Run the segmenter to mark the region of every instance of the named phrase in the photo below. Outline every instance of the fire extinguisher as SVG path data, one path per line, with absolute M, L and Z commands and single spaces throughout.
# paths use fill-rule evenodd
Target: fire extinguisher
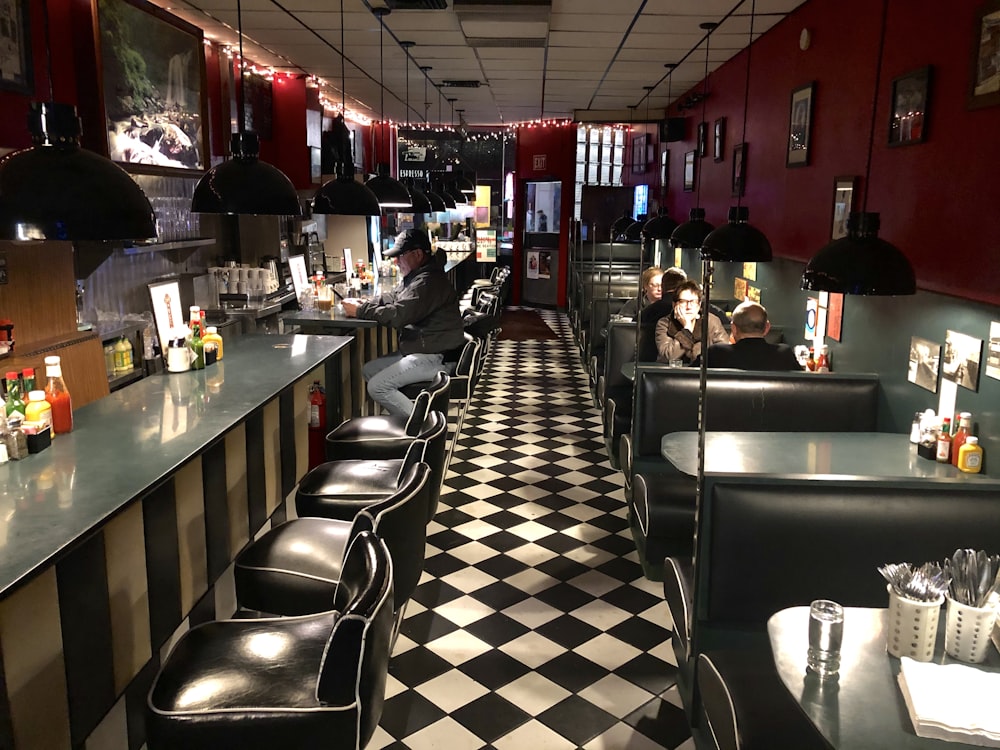
M 325 462 L 325 438 L 327 431 L 326 399 L 325 392 L 319 381 L 315 381 L 309 388 L 309 466 L 310 470 Z

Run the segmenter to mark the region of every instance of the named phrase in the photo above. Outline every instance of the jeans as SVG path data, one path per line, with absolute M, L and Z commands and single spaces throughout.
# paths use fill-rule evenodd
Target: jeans
M 412 383 L 429 381 L 440 371 L 444 369 L 442 353 L 418 353 L 406 355 L 394 353 L 366 362 L 361 369 L 366 382 L 369 395 L 393 416 L 408 417 L 413 407 L 413 402 L 398 389 Z

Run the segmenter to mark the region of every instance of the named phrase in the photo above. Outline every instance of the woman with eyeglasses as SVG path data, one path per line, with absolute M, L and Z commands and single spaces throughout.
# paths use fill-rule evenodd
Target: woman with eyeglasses
M 696 281 L 690 280 L 679 285 L 674 292 L 673 314 L 664 316 L 657 322 L 655 330 L 655 340 L 657 351 L 657 361 L 668 363 L 681 362 L 687 366 L 697 362 L 701 354 L 702 323 L 700 310 L 702 297 L 700 285 Z M 719 318 L 713 312 L 707 316 L 708 334 L 708 345 L 729 342 L 729 336 Z
M 637 297 L 626 302 L 619 312 L 619 316 L 636 320 L 640 310 L 645 310 L 648 306 L 660 301 L 664 294 L 671 294 L 676 286 L 686 280 L 686 273 L 681 269 L 672 267 L 665 271 L 655 266 L 646 269 L 642 274 L 641 278 L 642 294 Z

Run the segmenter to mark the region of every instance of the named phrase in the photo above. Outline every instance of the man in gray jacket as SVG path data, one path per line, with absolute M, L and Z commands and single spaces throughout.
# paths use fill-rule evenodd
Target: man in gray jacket
M 367 300 L 349 298 L 342 301 L 346 316 L 376 321 L 399 330 L 399 347 L 397 352 L 367 362 L 362 368 L 370 396 L 392 415 L 406 417 L 411 413 L 413 402 L 399 389 L 408 384 L 430 380 L 444 368 L 445 355 L 459 350 L 465 343 L 463 324 L 459 309 L 457 292 L 434 257 L 428 236 L 423 230 L 405 230 L 397 236 L 394 246 L 385 253 L 385 257 L 397 259 L 402 280 L 394 289 Z

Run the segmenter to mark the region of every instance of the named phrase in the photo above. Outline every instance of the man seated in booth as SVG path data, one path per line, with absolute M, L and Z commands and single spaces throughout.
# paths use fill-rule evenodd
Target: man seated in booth
M 679 361 L 686 365 L 696 364 L 701 354 L 701 342 L 702 332 L 701 307 L 702 294 L 700 285 L 695 280 L 689 280 L 678 285 L 674 291 L 672 314 L 664 316 L 656 323 L 654 339 L 657 351 L 657 361 L 666 363 Z M 728 342 L 729 337 L 719 317 L 713 313 L 707 315 L 707 337 L 709 345 Z
M 745 301 L 735 308 L 732 316 L 731 335 L 732 343 L 723 343 L 711 345 L 707 351 L 707 366 L 753 370 L 776 371 L 791 371 L 802 370 L 792 348 L 785 344 L 772 344 L 764 339 L 770 329 L 770 325 L 766 309 L 760 304 L 750 301 Z
M 431 380 L 439 371 L 446 369 L 444 361 L 454 361 L 465 342 L 463 323 L 459 308 L 458 294 L 446 275 L 443 267 L 434 256 L 429 238 L 423 230 L 411 229 L 400 233 L 396 238 L 394 246 L 384 253 L 386 258 L 397 258 L 401 280 L 395 288 L 370 299 L 349 298 L 342 301 L 346 316 L 376 321 L 399 330 L 399 347 L 397 352 L 366 362 L 362 368 L 369 395 L 393 416 L 408 417 L 414 404 L 400 389 L 409 384 Z

